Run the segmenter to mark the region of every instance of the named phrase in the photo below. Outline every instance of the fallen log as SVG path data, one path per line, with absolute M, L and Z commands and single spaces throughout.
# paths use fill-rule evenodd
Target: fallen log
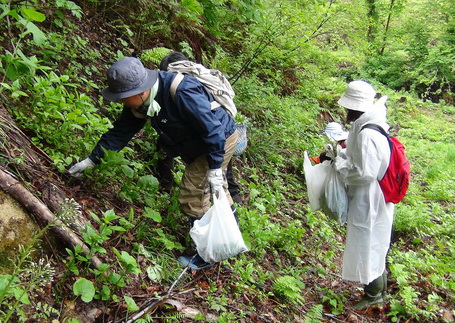
M 51 212 L 47 206 L 25 188 L 7 171 L 0 167 L 0 188 L 20 203 L 27 210 L 36 217 L 39 222 L 44 225 L 50 224 L 50 228 L 57 237 L 61 239 L 63 243 L 71 247 L 80 246 L 86 254 L 89 254 L 90 250 L 79 237 Z M 99 258 L 92 256 L 91 259 L 91 263 L 93 267 L 98 268 L 102 263 Z

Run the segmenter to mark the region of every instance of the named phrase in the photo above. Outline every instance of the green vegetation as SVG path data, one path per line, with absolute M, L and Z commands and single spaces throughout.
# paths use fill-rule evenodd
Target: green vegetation
M 160 318 L 171 321 L 188 319 L 225 322 L 290 321 L 314 322 L 359 320 L 369 322 L 388 321 L 451 322 L 455 315 L 455 183 L 454 122 L 455 10 L 450 0 L 404 2 L 391 0 L 313 1 L 238 0 L 232 1 L 104 1 L 94 0 L 74 2 L 65 0 L 11 2 L 0 0 L 0 57 L 1 103 L 36 146 L 50 157 L 54 173 L 82 208 L 67 205 L 60 216 L 66 223 L 74 212 L 81 212 L 87 221 L 78 231 L 91 252 L 77 248 L 51 254 L 52 262 L 31 257 L 31 246 L 22 249 L 12 270 L 0 274 L 0 322 L 40 321 L 83 322 L 87 304 L 103 309 L 97 318 L 107 320 L 130 317 L 149 304 L 154 309 L 135 322 L 151 322 Z M 185 165 L 177 160 L 174 189 L 170 192 L 160 191 L 154 173 L 160 154 L 155 145 L 156 133 L 147 125 L 121 153 L 107 152 L 104 160 L 81 181 L 69 180 L 63 171 L 86 156 L 120 110 L 119 104 L 105 104 L 98 93 L 105 85 L 104 71 L 112 62 L 134 51 L 150 67 L 155 67 L 170 48 L 225 72 L 233 81 L 240 120 L 247 123 L 250 144 L 245 154 L 233 161 L 245 199 L 238 208 L 242 233 L 250 251 L 200 274 L 182 273 L 175 257 L 191 249 L 188 220 L 181 214 L 178 204 L 178 185 Z M 324 142 L 322 131 L 328 121 L 343 121 L 343 111 L 335 105 L 348 80 L 359 78 L 370 80 L 380 93 L 389 95 L 389 122 L 406 147 L 413 171 L 408 197 L 395 208 L 394 238 L 389 255 L 389 304 L 357 314 L 351 306 L 360 295 L 356 285 L 341 280 L 340 267 L 345 229 L 319 212 L 312 212 L 308 206 L 302 172 L 303 151 L 318 155 Z M 21 158 L 9 160 L 2 150 L 0 163 L 19 173 Z M 94 255 L 104 261 L 96 270 L 89 265 Z M 30 187 L 40 187 L 38 179 L 26 178 Z M 172 291 L 179 294 L 178 301 L 170 302 Z

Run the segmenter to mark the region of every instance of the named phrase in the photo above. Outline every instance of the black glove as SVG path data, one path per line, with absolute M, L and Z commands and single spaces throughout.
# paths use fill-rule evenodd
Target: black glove
M 322 163 L 322 162 L 327 160 L 329 161 L 333 160 L 329 157 L 328 157 L 326 152 L 325 151 L 323 152 L 319 155 L 320 163 Z

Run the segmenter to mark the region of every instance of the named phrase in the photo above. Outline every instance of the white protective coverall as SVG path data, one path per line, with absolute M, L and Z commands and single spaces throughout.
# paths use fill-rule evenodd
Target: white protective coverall
M 349 202 L 347 220 L 347 230 L 346 247 L 344 252 L 342 276 L 343 280 L 355 281 L 366 285 L 384 273 L 385 267 L 385 259 L 389 247 L 393 220 L 394 204 L 385 202 L 383 194 L 378 182 L 384 175 L 389 164 L 390 156 L 390 148 L 386 137 L 374 129 L 367 129 L 361 130 L 364 125 L 372 123 L 380 126 L 387 132 L 390 126 L 386 123 L 386 108 L 383 101 L 379 100 L 377 104 L 363 113 L 361 117 L 354 122 L 348 136 L 345 155 L 338 156 L 336 160 L 336 168 L 347 185 Z

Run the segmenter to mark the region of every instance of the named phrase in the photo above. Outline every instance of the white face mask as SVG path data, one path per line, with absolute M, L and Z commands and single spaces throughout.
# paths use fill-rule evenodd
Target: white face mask
M 149 106 L 147 112 L 148 116 L 152 117 L 158 114 L 161 109 L 161 106 L 154 100 L 157 94 L 159 86 L 159 80 L 157 79 L 155 83 L 151 88 L 149 97 L 145 103 L 150 105 Z

